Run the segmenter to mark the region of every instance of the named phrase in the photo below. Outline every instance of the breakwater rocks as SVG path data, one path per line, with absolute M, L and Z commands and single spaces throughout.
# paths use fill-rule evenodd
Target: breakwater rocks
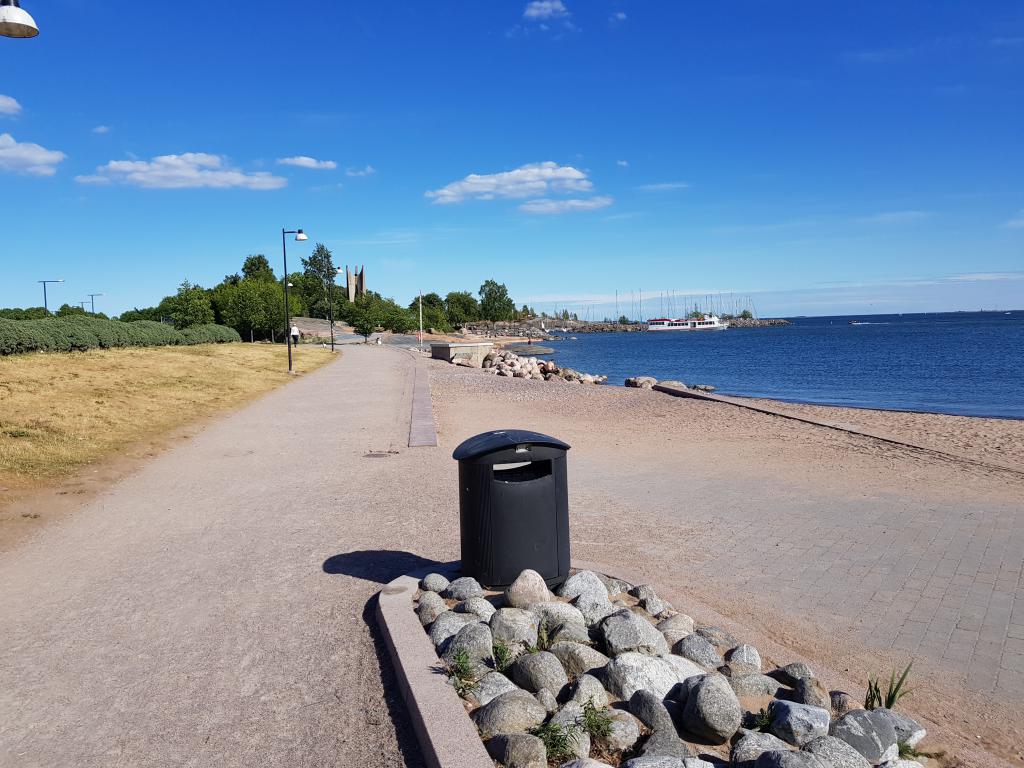
M 652 389 L 656 386 L 671 387 L 678 389 L 687 389 L 699 392 L 708 393 L 713 393 L 717 387 L 706 384 L 699 384 L 689 385 L 677 380 L 658 380 L 654 377 L 648 376 L 636 376 L 625 379 L 624 386 L 628 388 Z
M 545 361 L 532 357 L 525 357 L 506 350 L 493 350 L 484 357 L 482 368 L 498 376 L 568 383 L 599 384 L 607 382 L 607 376 L 583 373 L 570 368 L 561 368 L 552 360 Z
M 591 571 L 577 571 L 552 594 L 539 573 L 525 569 L 503 593 L 486 592 L 472 577 L 449 580 L 438 573 L 423 578 L 415 611 L 439 654 L 438 669 L 448 675 L 493 759 L 507 768 L 613 768 L 707 768 L 727 761 L 748 768 L 921 768 L 910 758 L 927 732 L 915 720 L 887 708 L 861 709 L 848 692 L 830 691 L 804 662 L 773 665 L 755 647 L 714 626 L 702 626 L 664 600 L 647 584 L 635 585 Z
M 776 326 L 787 326 L 793 324 L 789 321 L 781 318 L 764 318 L 766 319 L 733 317 L 731 318 L 722 318 L 729 324 L 730 328 L 758 328 Z

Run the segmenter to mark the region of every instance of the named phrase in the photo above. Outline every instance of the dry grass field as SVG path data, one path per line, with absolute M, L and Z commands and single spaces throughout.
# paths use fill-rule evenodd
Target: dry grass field
M 288 381 L 284 347 L 264 344 L 227 344 L 198 346 L 102 350 L 68 354 L 29 354 L 0 359 L 0 491 L 30 490 L 63 479 L 87 465 L 120 453 L 126 446 L 155 437 L 240 404 Z M 329 351 L 313 346 L 296 349 L 295 366 L 299 373 L 313 370 L 332 359 Z

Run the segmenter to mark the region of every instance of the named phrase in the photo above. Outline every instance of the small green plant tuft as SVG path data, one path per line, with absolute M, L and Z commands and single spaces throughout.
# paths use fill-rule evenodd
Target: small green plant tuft
M 579 742 L 578 726 L 571 725 L 563 726 L 549 722 L 531 729 L 529 733 L 541 739 L 545 746 L 548 759 L 559 764 L 575 756 L 575 748 Z
M 453 686 L 460 697 L 466 697 L 477 689 L 477 680 L 473 663 L 465 650 L 459 650 L 453 655 L 452 659 L 447 665 L 447 670 Z
M 772 721 L 772 717 L 766 708 L 761 708 L 757 713 L 753 715 L 752 722 L 752 729 L 761 732 L 769 732 Z
M 497 640 L 493 642 L 492 653 L 495 669 L 500 672 L 504 672 L 511 665 L 515 658 L 515 654 L 503 640 Z
M 582 713 L 576 723 L 595 740 L 605 740 L 611 735 L 611 731 L 613 719 L 610 713 L 605 709 L 599 708 L 594 704 L 592 699 L 588 699 L 583 706 Z
M 893 709 L 900 699 L 911 694 L 910 690 L 905 687 L 907 679 L 912 668 L 912 662 L 910 662 L 897 679 L 895 670 L 891 671 L 890 680 L 883 696 L 878 676 L 869 676 L 867 692 L 865 699 L 865 709 L 870 710 L 882 707 Z
M 536 648 L 539 650 L 545 651 L 549 650 L 551 643 L 547 618 L 542 618 L 539 624 L 538 631 L 538 640 Z
M 930 759 L 937 759 L 946 756 L 944 751 L 931 752 L 920 750 L 913 746 L 905 742 L 898 742 L 899 758 L 903 760 L 917 760 L 921 758 Z

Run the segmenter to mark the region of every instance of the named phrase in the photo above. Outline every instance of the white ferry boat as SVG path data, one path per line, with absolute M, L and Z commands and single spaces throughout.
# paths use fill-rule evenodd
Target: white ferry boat
M 647 321 L 648 331 L 708 331 L 725 330 L 729 327 L 729 323 L 723 323 L 718 316 L 712 314 L 694 318 L 680 318 L 676 319 L 666 318 L 652 318 Z

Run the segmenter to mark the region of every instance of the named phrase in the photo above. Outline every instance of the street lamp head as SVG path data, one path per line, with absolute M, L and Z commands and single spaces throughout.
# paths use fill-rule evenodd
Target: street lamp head
M 39 30 L 30 14 L 21 8 L 18 0 L 0 0 L 0 35 L 12 38 L 31 38 L 39 35 Z
M 298 229 L 296 233 L 295 240 L 300 242 L 309 240 L 307 236 L 302 229 Z

